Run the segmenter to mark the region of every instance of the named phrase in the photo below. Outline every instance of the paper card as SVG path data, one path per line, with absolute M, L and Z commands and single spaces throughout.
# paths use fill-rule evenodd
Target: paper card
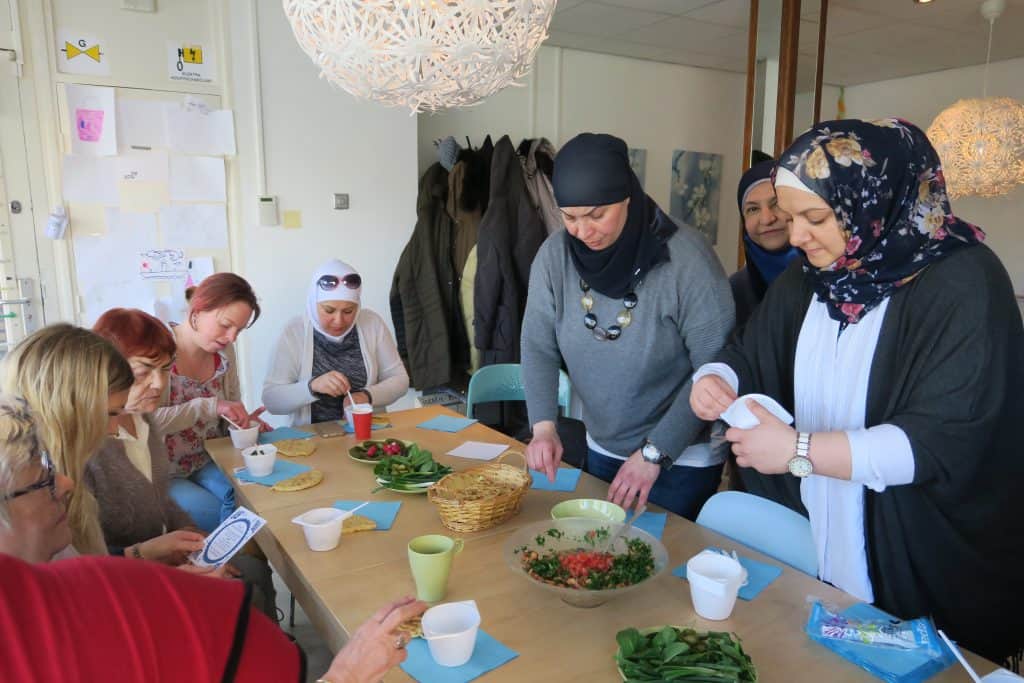
M 175 204 L 160 210 L 160 226 L 163 237 L 167 242 L 191 248 L 216 249 L 228 248 L 228 229 L 225 205 L 220 204 Z
M 169 164 L 167 152 L 162 150 L 154 150 L 152 151 L 130 151 L 122 154 L 116 158 L 117 180 L 120 182 L 133 183 L 150 182 L 167 184 L 169 177 Z
M 187 279 L 187 264 L 183 251 L 179 249 L 152 249 L 140 253 L 139 273 L 142 278 L 148 280 Z
M 105 209 L 101 205 L 76 203 L 69 210 L 69 223 L 73 235 L 84 236 L 102 236 L 108 233 Z
M 226 185 L 224 159 L 212 157 L 171 155 L 170 160 L 170 197 L 171 201 L 226 202 Z
M 168 146 L 165 118 L 164 114 L 165 102 L 136 99 L 120 98 L 117 101 L 117 133 L 119 148 L 124 152 L 134 147 L 151 148 L 163 148 Z
M 214 568 L 219 567 L 228 562 L 265 524 L 265 520 L 244 507 L 239 507 L 212 532 L 205 540 L 203 549 L 190 555 L 191 562 L 197 566 Z
M 481 460 L 492 460 L 509 448 L 508 444 L 496 444 L 472 441 L 468 441 L 448 452 L 448 455 L 465 458 Z
M 176 103 L 165 103 L 165 117 L 168 142 L 172 150 L 186 154 L 231 156 L 236 153 L 234 133 L 233 113 L 229 110 L 213 110 L 205 112 L 195 107 L 186 108 Z
M 65 84 L 72 155 L 109 156 L 117 154 L 117 132 L 115 93 L 114 88 L 71 84 Z
M 283 213 L 283 227 L 287 229 L 298 229 L 302 227 L 302 215 L 300 210 L 285 210 Z
M 186 287 L 196 286 L 204 279 L 214 273 L 214 263 L 212 257 L 197 257 L 189 260 L 187 267 Z
M 110 60 L 105 51 L 106 42 L 94 36 L 70 29 L 63 28 L 57 30 L 57 47 L 58 71 L 70 74 L 80 74 L 98 76 L 106 76 L 110 74 Z
M 119 206 L 124 213 L 156 213 L 169 204 L 169 194 L 167 182 L 131 181 L 133 182 L 120 181 L 117 186 L 120 199 Z
M 112 157 L 99 157 L 76 155 L 65 155 L 62 171 L 62 192 L 65 202 L 79 202 L 113 207 L 118 205 L 120 200 L 116 176 L 116 160 Z
M 213 52 L 209 46 L 188 41 L 167 41 L 168 69 L 168 76 L 171 80 L 204 83 L 212 82 L 216 73 L 213 63 Z

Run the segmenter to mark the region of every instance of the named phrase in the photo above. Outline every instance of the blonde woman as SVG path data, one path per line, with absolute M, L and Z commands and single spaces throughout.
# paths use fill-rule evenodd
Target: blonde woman
M 35 416 L 40 437 L 47 448 L 55 471 L 76 481 L 82 481 L 87 460 L 99 447 L 108 434 L 117 433 L 114 424 L 123 409 L 134 379 L 131 367 L 110 342 L 87 330 L 67 324 L 54 324 L 41 329 L 18 344 L 4 360 L 2 372 L 3 392 L 24 397 Z M 85 487 L 76 487 L 71 495 L 68 513 L 72 544 L 82 554 L 106 554 L 107 550 L 99 521 L 96 500 Z

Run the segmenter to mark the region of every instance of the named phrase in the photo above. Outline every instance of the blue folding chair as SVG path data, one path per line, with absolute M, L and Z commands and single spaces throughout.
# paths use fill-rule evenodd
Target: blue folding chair
M 525 390 L 522 378 L 521 368 L 519 364 L 506 363 L 483 366 L 472 375 L 467 392 L 466 417 L 473 418 L 473 405 L 480 403 L 506 401 L 526 401 Z M 564 371 L 559 370 L 558 403 L 564 416 L 568 415 L 571 396 L 571 387 L 568 376 Z
M 817 577 L 817 555 L 809 521 L 791 509 L 767 499 L 747 493 L 735 491 L 725 491 L 713 495 L 705 504 L 698 515 L 696 523 L 719 533 L 812 576 Z

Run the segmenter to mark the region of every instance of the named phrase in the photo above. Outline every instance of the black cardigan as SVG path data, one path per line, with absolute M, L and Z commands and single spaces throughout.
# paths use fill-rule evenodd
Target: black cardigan
M 865 488 L 865 532 L 868 566 L 877 606 L 905 619 L 931 614 L 938 626 L 974 651 L 998 661 L 1024 644 L 1024 448 L 1020 437 L 1024 424 L 1024 331 L 1009 277 L 1000 261 L 986 245 L 959 250 L 936 263 L 891 297 L 873 360 L 867 398 L 865 427 L 887 423 L 900 427 L 911 441 L 916 473 L 911 485 L 889 487 L 879 493 Z M 798 334 L 813 294 L 797 260 L 776 282 L 741 332 L 720 357 L 739 374 L 741 394 L 756 392 L 769 394 L 794 413 L 794 363 Z M 763 475 L 752 469 L 740 469 L 747 491 L 777 501 L 807 516 L 801 501 L 798 480 L 790 475 Z

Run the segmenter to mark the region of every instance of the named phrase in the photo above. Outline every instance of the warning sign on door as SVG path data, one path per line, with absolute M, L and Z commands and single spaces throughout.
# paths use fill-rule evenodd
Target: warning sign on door
M 184 41 L 168 41 L 168 72 L 170 80 L 208 83 L 213 81 L 215 72 L 212 62 L 212 55 L 203 45 Z

